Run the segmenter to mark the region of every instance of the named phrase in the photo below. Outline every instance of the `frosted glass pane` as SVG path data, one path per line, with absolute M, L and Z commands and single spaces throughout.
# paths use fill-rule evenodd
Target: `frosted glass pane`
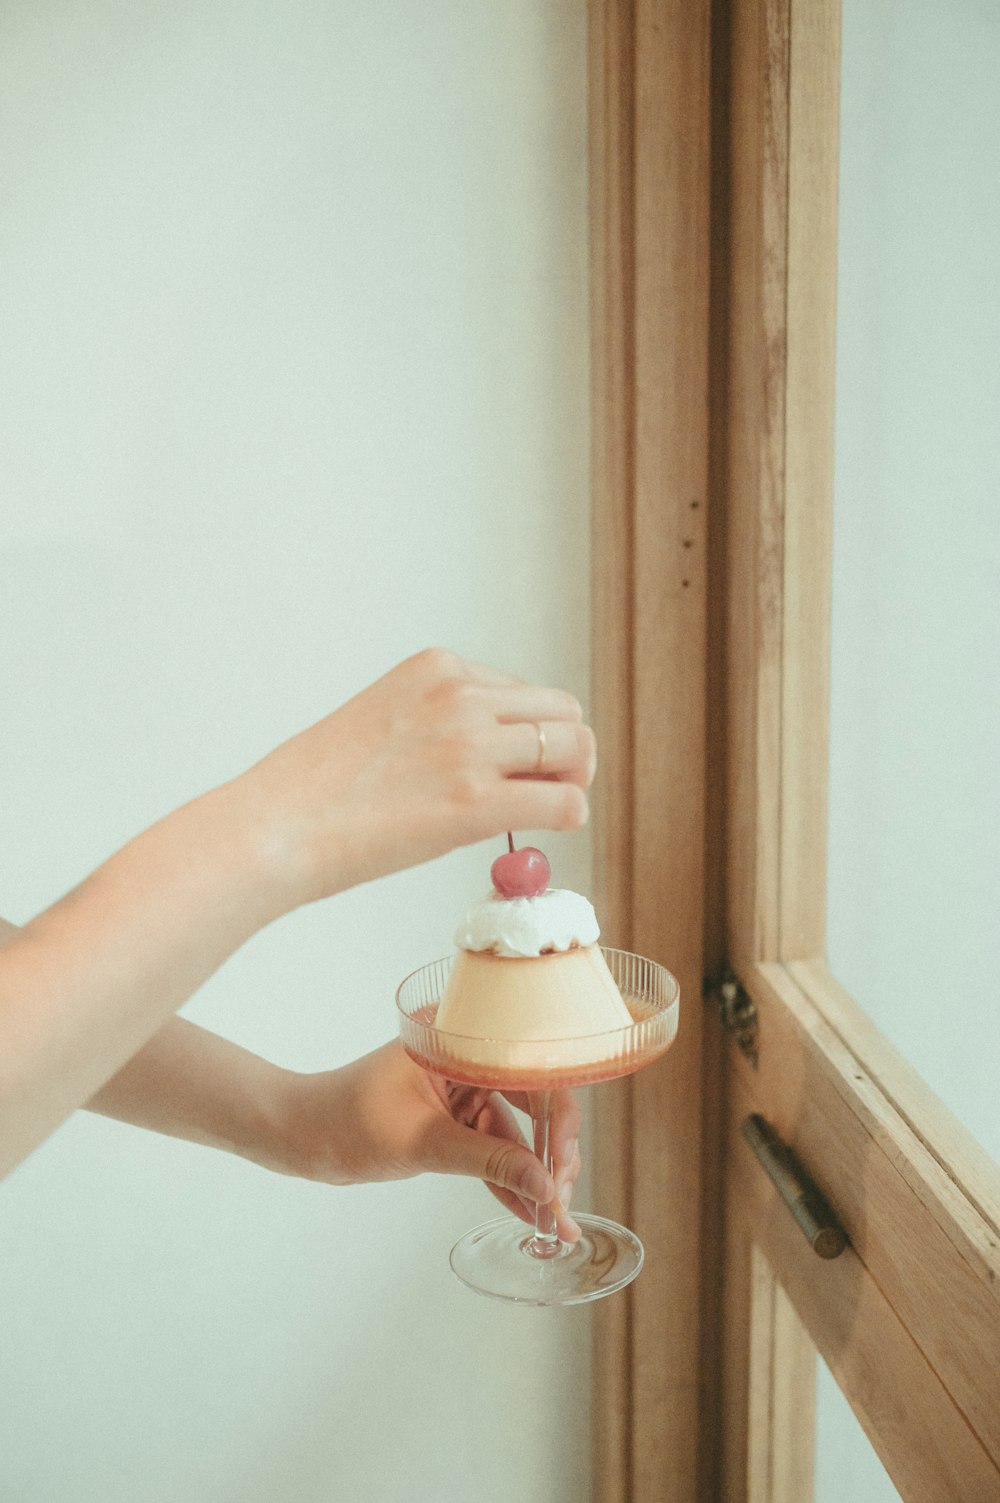
M 825 1363 L 818 1358 L 817 1370 L 816 1465 L 814 1503 L 898 1503 L 900 1496 Z
M 1000 1156 L 995 1060 L 1000 1052 L 1000 1014 L 992 981 L 1000 969 L 1000 825 L 997 792 L 1000 759 L 1000 304 L 1000 141 L 1000 9 L 990 0 L 844 0 L 832 681 L 829 950 L 833 971 L 995 1158 Z

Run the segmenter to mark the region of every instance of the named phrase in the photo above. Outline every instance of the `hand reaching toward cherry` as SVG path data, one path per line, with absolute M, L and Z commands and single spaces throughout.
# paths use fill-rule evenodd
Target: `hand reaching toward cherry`
M 537 686 L 438 649 L 411 657 L 319 723 L 286 742 L 236 781 L 253 817 L 275 881 L 277 901 L 284 910 L 514 829 L 572 830 L 583 826 L 589 814 L 585 791 L 593 779 L 596 759 L 595 740 L 574 697 L 562 690 Z M 522 863 L 534 859 L 530 850 L 512 853 Z
M 595 741 L 572 694 L 533 684 L 436 649 L 403 662 L 330 715 L 286 742 L 241 775 L 191 800 L 134 837 L 5 945 L 0 990 L 0 1056 L 17 1061 L 0 1082 L 0 1175 L 15 1165 L 73 1110 L 96 1097 L 154 1038 L 174 1013 L 253 933 L 297 907 L 511 829 L 577 829 L 588 819 L 586 791 L 595 773 Z M 393 1125 L 411 1173 L 450 1153 L 456 1172 L 481 1173 L 500 1191 L 513 1193 L 510 1176 L 532 1158 L 498 1104 L 443 1096 L 433 1086 L 415 1087 L 419 1067 L 403 1064 L 410 1116 L 387 1101 L 384 1128 Z M 153 1113 L 127 1088 L 128 1110 L 212 1142 L 218 1138 L 215 1107 L 193 1123 L 190 1094 L 171 1085 L 183 1072 L 170 1048 L 158 1069 L 161 1103 Z

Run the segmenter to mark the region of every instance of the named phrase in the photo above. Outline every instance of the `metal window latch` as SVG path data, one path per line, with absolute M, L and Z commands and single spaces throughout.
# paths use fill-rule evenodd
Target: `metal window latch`
M 723 1027 L 735 1040 L 742 1053 L 748 1058 L 755 1069 L 759 1066 L 758 1039 L 758 1013 L 753 1001 L 739 983 L 733 972 L 727 969 L 719 978 L 707 978 L 703 990 L 704 996 L 716 1003 Z
M 825 1259 L 835 1258 L 844 1250 L 848 1240 L 846 1233 L 826 1199 L 799 1162 L 793 1150 L 782 1141 L 762 1116 L 754 1114 L 745 1119 L 741 1127 L 742 1134 L 771 1180 L 809 1244 L 817 1255 Z

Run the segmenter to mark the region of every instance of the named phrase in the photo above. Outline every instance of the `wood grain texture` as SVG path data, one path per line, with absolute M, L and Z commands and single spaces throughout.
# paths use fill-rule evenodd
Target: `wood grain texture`
M 730 1089 L 740 1095 L 744 1112 L 759 1110 L 794 1149 L 834 1208 L 850 1239 L 854 1257 L 873 1281 L 985 1453 L 1000 1467 L 1000 1248 L 996 1234 L 850 1051 L 785 967 L 771 963 L 753 968 L 743 978 L 760 1013 L 761 1063 L 756 1073 L 739 1058 L 730 1061 Z M 729 1159 L 742 1157 L 741 1145 L 729 1136 Z
M 595 900 L 604 932 L 619 947 L 633 948 L 631 835 L 634 803 L 633 650 L 633 297 L 633 94 L 634 42 L 631 0 L 591 0 L 589 16 L 589 93 L 592 451 L 592 718 L 599 738 L 600 774 L 592 799 L 593 817 Z M 592 1372 L 592 1496 L 595 1503 L 628 1503 L 631 1490 L 631 1324 L 628 1298 L 602 1300 L 595 1309 Z M 632 1133 L 631 1080 L 593 1092 L 592 1162 L 595 1203 L 602 1213 L 629 1226 L 631 1220 Z
M 703 0 L 638 0 L 636 13 L 635 319 L 635 769 L 633 922 L 635 948 L 669 965 L 681 981 L 682 1021 L 678 1041 L 664 1063 L 635 1077 L 633 1091 L 633 1140 L 637 1148 L 632 1223 L 647 1247 L 647 1266 L 633 1290 L 633 1493 L 635 1500 L 697 1500 L 701 1418 L 700 1276 L 705 1258 L 697 1209 L 701 1195 L 702 983 L 705 736 L 709 129 L 709 5 Z
M 717 80 L 726 79 L 727 95 L 715 110 L 723 132 L 714 152 L 728 190 L 717 215 L 715 256 L 725 267 L 724 330 L 714 341 L 713 389 L 721 406 L 722 447 L 712 505 L 725 513 L 725 574 L 718 586 L 727 618 L 725 681 L 727 763 L 725 825 L 726 952 L 737 969 L 780 954 L 782 941 L 783 713 L 785 638 L 788 351 L 791 0 L 733 0 L 716 11 Z M 813 1371 L 815 1357 L 801 1324 L 788 1318 L 772 1333 L 774 1361 L 760 1374 L 759 1313 L 754 1326 L 752 1247 L 756 1230 L 735 1212 L 728 1187 L 723 1384 L 727 1417 L 722 1450 L 722 1496 L 730 1503 L 765 1499 L 774 1487 L 794 1487 L 809 1472 L 813 1446 L 813 1411 L 806 1405 L 797 1428 L 775 1420 L 781 1409 L 784 1377 Z M 734 1149 L 728 1137 L 722 1150 L 727 1161 Z M 774 1292 L 770 1312 L 781 1306 Z
M 750 1375 L 750 1342 L 752 1295 L 752 1257 L 753 1245 L 747 1210 L 733 1190 L 728 1171 L 729 1156 L 727 1151 L 727 1167 L 724 1222 L 725 1240 L 723 1253 L 726 1336 L 722 1368 L 721 1399 L 722 1424 L 718 1489 L 717 1498 L 724 1503 L 747 1503 L 749 1485 L 750 1453 L 749 1423 L 751 1382 Z
M 707 480 L 709 0 L 597 0 L 591 10 L 594 330 L 594 714 L 603 762 L 596 800 L 598 889 L 605 935 L 668 964 L 682 983 L 680 1038 L 668 1058 L 598 1102 L 598 1135 L 627 1146 L 601 1150 L 597 1186 L 601 1209 L 622 1213 L 646 1243 L 647 1264 L 635 1286 L 598 1313 L 595 1353 L 595 1498 L 643 1503 L 668 1496 L 677 1503 L 697 1503 L 700 1451 L 707 1446 L 701 1363 L 702 1240 L 701 1201 L 702 1009 Z
M 759 1247 L 752 1247 L 751 1266 L 749 1433 L 748 1503 L 812 1503 L 814 1466 L 814 1423 L 816 1384 L 816 1352 L 777 1276 Z
M 947 1218 L 953 1230 L 973 1218 L 984 1255 L 991 1260 L 991 1250 L 1000 1247 L 1000 1168 L 969 1131 L 939 1099 L 914 1068 L 887 1039 L 860 1006 L 831 975 L 824 960 L 790 962 L 788 968 L 794 980 L 878 1087 L 910 1130 L 939 1165 L 943 1174 L 958 1188 L 968 1205 Z
M 817 1259 L 765 1174 L 739 1136 L 739 1123 L 755 1106 L 754 1092 L 737 1088 L 730 1101 L 729 1139 L 733 1145 L 730 1167 L 733 1195 L 742 1203 L 757 1242 L 814 1343 L 835 1376 L 906 1503 L 999 1503 L 1000 1470 L 952 1397 L 935 1366 L 913 1337 L 878 1279 L 851 1246 L 835 1260 Z M 739 1083 L 749 1088 L 749 1077 Z
M 826 911 L 831 579 L 835 386 L 839 116 L 839 0 L 811 0 L 791 5 L 789 39 L 789 150 L 785 321 L 786 331 L 781 713 L 780 956 L 785 959 L 816 956 L 824 950 Z
M 771 1496 L 784 1463 L 795 1473 L 793 1449 L 781 1460 L 773 1417 L 782 1400 L 780 1365 L 762 1359 L 782 1288 L 826 1359 L 901 1491 L 908 1500 L 996 1499 L 1000 1473 L 1000 1175 L 831 978 L 822 960 L 825 900 L 830 554 L 834 384 L 839 13 L 837 0 L 732 0 L 715 12 L 726 33 L 715 40 L 730 86 L 725 125 L 727 194 L 722 208 L 726 337 L 714 338 L 724 416 L 714 501 L 726 514 L 728 801 L 725 811 L 728 952 L 759 1013 L 759 1071 L 730 1047 L 726 1069 L 726 1300 L 725 1425 L 722 1494 L 729 1503 Z M 853 1245 L 827 1268 L 813 1255 L 737 1134 L 743 1115 L 760 1111 L 798 1153 L 843 1220 Z M 808 1360 L 801 1333 L 786 1321 L 789 1371 Z M 752 1258 L 756 1243 L 766 1257 L 774 1290 Z
M 733 0 L 729 10 L 731 105 L 728 140 L 718 148 L 726 153 L 731 197 L 727 246 L 729 324 L 726 345 L 727 461 L 716 503 L 727 508 L 728 552 L 724 592 L 728 623 L 727 649 L 728 791 L 727 928 L 729 955 L 735 960 L 776 956 L 779 942 L 782 610 L 783 544 L 786 220 L 787 214 L 787 0 Z

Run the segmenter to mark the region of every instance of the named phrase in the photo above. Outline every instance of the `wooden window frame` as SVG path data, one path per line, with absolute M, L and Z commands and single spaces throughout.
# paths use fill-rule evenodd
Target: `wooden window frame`
M 593 716 L 599 731 L 602 764 L 594 810 L 596 895 L 604 932 L 618 943 L 668 962 L 680 981 L 684 1016 L 678 1040 L 663 1064 L 595 1094 L 596 1130 L 592 1137 L 599 1206 L 638 1229 L 648 1251 L 645 1270 L 627 1295 L 596 1306 L 592 1415 L 594 1496 L 603 1503 L 695 1498 L 702 1455 L 715 1447 L 703 1404 L 702 1208 L 705 1197 L 701 1132 L 703 1031 L 699 998 L 703 971 L 707 577 L 709 210 L 709 0 L 664 5 L 658 0 L 590 0 L 590 109 L 593 438 Z
M 682 980 L 682 1034 L 667 1062 L 598 1097 L 597 1171 L 601 1203 L 631 1220 L 648 1245 L 649 1265 L 629 1295 L 597 1310 L 594 1391 L 594 1496 L 603 1503 L 801 1501 L 810 1496 L 814 1439 L 808 1403 L 816 1346 L 837 1379 L 906 1500 L 1000 1499 L 1000 1172 L 831 975 L 824 959 L 839 76 L 839 0 L 590 0 L 594 447 L 594 710 L 602 751 L 602 794 L 595 809 L 598 888 L 607 933 L 670 964 Z M 851 1242 L 842 1256 L 821 1267 L 738 1134 L 739 1122 L 758 1109 L 796 1150 L 839 1214 Z M 699 1000 L 703 979 L 729 961 L 758 1012 L 759 1068 L 726 1040 Z

